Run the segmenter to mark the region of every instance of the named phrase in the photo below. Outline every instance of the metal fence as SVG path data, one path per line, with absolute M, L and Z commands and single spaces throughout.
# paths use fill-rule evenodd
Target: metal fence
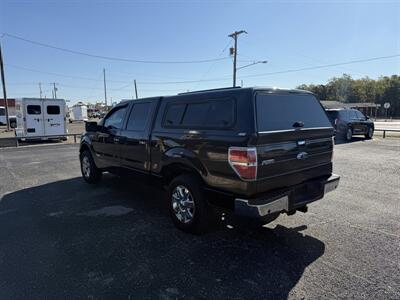
M 3 147 L 17 147 L 21 145 L 21 144 L 28 143 L 44 141 L 68 139 L 68 137 L 73 137 L 74 143 L 76 143 L 79 141 L 79 137 L 83 134 L 81 133 L 78 133 L 74 134 L 52 135 L 42 136 L 28 137 L 24 138 L 18 137 L 8 137 L 0 138 L 0 148 Z

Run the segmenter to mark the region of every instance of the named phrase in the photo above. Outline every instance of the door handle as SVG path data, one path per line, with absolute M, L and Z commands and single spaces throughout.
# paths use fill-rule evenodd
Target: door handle
M 115 143 L 117 143 L 121 140 L 120 139 L 115 137 L 114 140 Z
M 193 130 L 188 130 L 183 132 L 186 134 L 189 135 L 201 135 L 202 133 L 201 131 Z
M 146 145 L 146 140 L 139 140 L 139 144 L 144 145 Z

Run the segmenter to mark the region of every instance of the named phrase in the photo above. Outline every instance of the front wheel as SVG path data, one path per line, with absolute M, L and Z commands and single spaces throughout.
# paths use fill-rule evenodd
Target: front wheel
M 87 182 L 91 184 L 96 183 L 100 181 L 102 177 L 102 173 L 100 169 L 97 168 L 95 164 L 92 156 L 89 150 L 86 150 L 81 153 L 80 157 L 81 167 L 81 171 L 83 179 Z
M 183 231 L 195 234 L 199 234 L 207 232 L 215 223 L 216 219 L 214 209 L 209 205 L 205 199 L 201 181 L 192 175 L 181 175 L 172 180 L 169 186 L 168 193 L 169 209 L 171 218 L 175 226 Z
M 365 138 L 368 139 L 372 139 L 374 131 L 372 127 L 369 127 L 367 133 L 365 134 Z

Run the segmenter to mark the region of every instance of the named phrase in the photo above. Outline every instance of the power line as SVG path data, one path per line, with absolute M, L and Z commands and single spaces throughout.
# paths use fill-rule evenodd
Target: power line
M 23 67 L 11 64 L 5 64 L 5 66 L 23 70 L 31 72 L 39 73 L 49 75 L 61 77 L 76 79 L 83 80 L 94 81 L 98 81 L 98 79 L 70 75 L 66 75 L 64 74 L 51 72 L 34 69 L 28 68 Z M 111 82 L 122 83 L 128 83 L 128 81 L 123 81 L 107 80 Z
M 222 58 L 216 58 L 199 60 L 177 61 L 172 61 L 150 60 L 143 60 L 123 58 L 107 56 L 93 54 L 85 52 L 59 47 L 44 43 L 27 39 L 22 37 L 7 33 L 3 33 L 3 37 L 4 36 L 22 41 L 35 45 L 61 51 L 84 56 L 101 59 L 114 61 L 118 61 L 134 63 L 155 64 L 191 64 L 206 63 L 226 60 L 230 57 Z
M 385 56 L 369 58 L 365 59 L 354 60 L 345 62 L 337 63 L 322 65 L 306 67 L 295 69 L 290 69 L 279 71 L 265 73 L 249 75 L 241 76 L 243 78 L 247 78 L 260 77 L 272 75 L 290 73 L 303 71 L 320 69 L 338 66 L 353 64 L 367 62 L 375 61 L 385 59 L 400 57 L 400 54 L 395 54 L 393 55 Z
M 300 68 L 277 71 L 265 73 L 249 75 L 243 75 L 239 77 L 243 78 L 247 78 L 268 76 L 272 75 L 289 73 L 312 70 L 352 64 L 368 62 L 381 60 L 400 57 L 400 54 L 396 54 L 392 55 L 376 57 L 364 59 L 353 60 L 349 61 L 330 64 L 320 65 Z M 211 82 L 226 81 L 230 80 L 231 76 L 224 76 L 224 77 L 205 79 L 197 80 L 175 81 L 139 81 L 137 82 L 143 85 L 158 85 L 181 84 L 186 84 L 202 82 Z M 68 75 L 57 73 L 50 72 L 27 68 L 15 65 L 5 64 L 5 66 L 23 70 L 55 76 L 84 80 L 93 81 L 99 81 L 99 79 Z M 127 86 L 132 86 L 132 81 L 126 81 L 108 80 L 108 82 L 123 83 L 127 84 Z

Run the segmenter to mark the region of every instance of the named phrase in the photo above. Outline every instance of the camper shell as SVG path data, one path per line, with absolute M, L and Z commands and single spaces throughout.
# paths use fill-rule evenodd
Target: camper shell
M 17 126 L 14 133 L 22 140 L 29 139 L 39 139 L 43 140 L 54 139 L 66 139 L 65 135 L 67 134 L 66 117 L 66 101 L 63 99 L 51 99 L 29 98 L 20 98 L 16 100 L 16 105 L 15 103 Z

